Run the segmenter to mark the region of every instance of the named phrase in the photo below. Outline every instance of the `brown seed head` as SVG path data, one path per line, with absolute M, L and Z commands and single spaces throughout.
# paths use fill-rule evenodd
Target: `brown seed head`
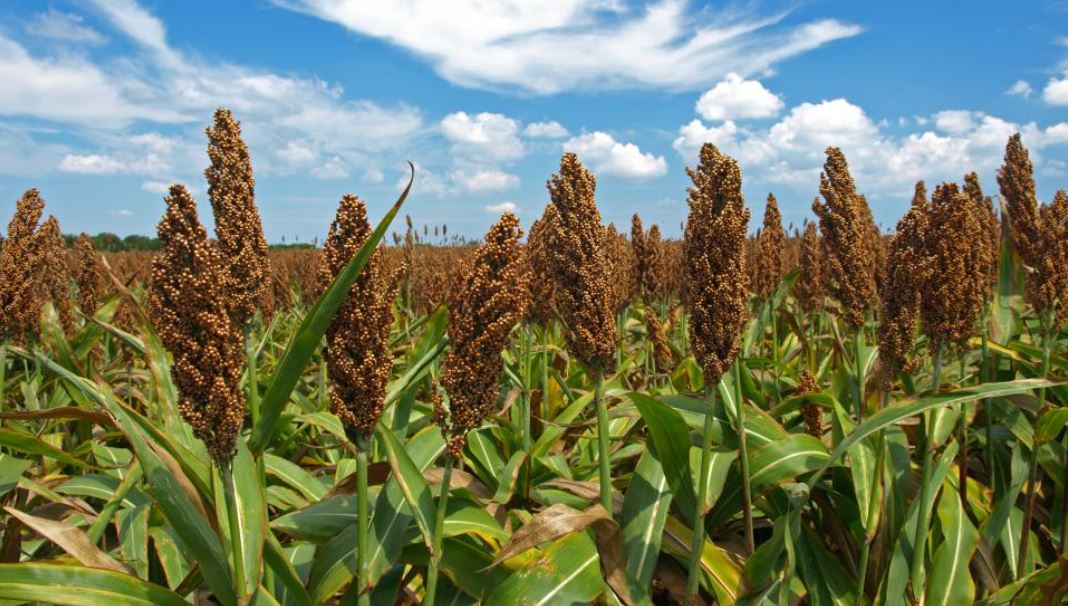
M 75 281 L 78 291 L 78 307 L 82 314 L 91 318 L 98 308 L 101 295 L 103 291 L 103 276 L 100 265 L 90 238 L 87 234 L 81 233 L 74 243 L 75 269 Z
M 332 410 L 341 420 L 350 438 L 357 442 L 369 436 L 380 418 L 384 407 L 385 387 L 391 375 L 393 362 L 388 341 L 393 319 L 391 308 L 396 292 L 383 267 L 383 249 L 377 249 L 357 277 L 327 331 L 327 345 L 324 355 L 331 383 Z M 319 281 L 327 285 L 335 279 L 371 236 L 372 228 L 367 219 L 365 204 L 351 193 L 342 198 L 324 245 L 319 268 Z
M 748 222 L 750 215 L 741 192 L 741 174 L 736 162 L 719 151 L 714 145 L 706 144 L 702 147 L 698 167 L 686 169 L 694 185 L 688 189 L 689 214 L 685 229 L 684 248 L 685 285 L 683 298 L 690 309 L 690 340 L 696 358 L 704 371 L 705 384 L 710 388 L 716 385 L 739 353 L 739 337 L 748 317 L 748 278 L 744 249 Z
M 60 322 L 66 331 L 74 325 L 74 316 L 70 293 L 71 279 L 66 244 L 57 219 L 50 215 L 33 239 L 40 248 L 40 257 L 42 261 L 40 269 L 40 283 L 41 295 L 51 301 L 59 315 Z
M 266 317 L 272 311 L 269 258 L 260 216 L 254 200 L 254 177 L 248 149 L 241 137 L 240 124 L 226 108 L 219 108 L 215 113 L 213 126 L 206 130 L 209 142 L 208 153 L 211 163 L 205 171 L 209 196 L 213 212 L 218 245 L 228 272 L 225 298 L 228 302 L 234 322 L 239 327 L 244 328 L 259 307 Z
M 982 246 L 986 249 L 983 254 L 991 260 L 986 269 L 988 286 L 988 291 L 992 290 L 998 279 L 999 263 L 1001 240 L 1001 226 L 990 197 L 984 195 L 977 174 L 973 172 L 965 175 L 963 191 L 968 197 L 983 229 Z
M 616 230 L 614 224 L 610 223 L 606 228 L 606 252 L 609 262 L 610 273 L 609 277 L 610 303 L 613 312 L 618 314 L 627 307 L 638 293 L 639 288 L 638 275 L 636 271 L 636 256 L 633 248 L 625 236 Z
M 575 154 L 570 152 L 563 155 L 559 174 L 554 174 L 547 184 L 557 218 L 547 226 L 548 267 L 556 286 L 554 297 L 557 310 L 567 328 L 568 349 L 582 362 L 595 371 L 606 371 L 614 365 L 617 336 L 609 278 L 611 269 L 607 252 L 607 233 L 602 225 L 595 199 L 596 179 L 583 166 Z
M 784 251 L 786 236 L 781 223 L 781 216 L 775 196 L 769 193 L 763 220 L 763 227 L 758 240 L 757 272 L 754 286 L 757 294 L 766 299 L 772 296 L 785 274 Z
M 985 235 L 968 197 L 953 183 L 945 183 L 936 188 L 930 205 L 928 235 L 926 241 L 927 254 L 930 264 L 929 273 L 921 295 L 921 319 L 933 351 L 940 347 L 954 345 L 963 348 L 976 329 L 976 324 L 984 306 L 987 289 L 985 268 L 990 262 L 983 256 L 986 249 L 983 243 Z
M 524 317 L 529 298 L 526 268 L 520 239 L 522 235 L 518 219 L 506 212 L 497 223 L 492 226 L 470 262 L 461 263 L 457 270 L 459 278 L 449 297 L 449 333 L 450 350 L 443 362 L 441 380 L 449 399 L 447 421 L 440 409 L 436 415 L 448 440 L 448 453 L 459 459 L 468 432 L 477 428 L 496 409 L 499 392 L 499 382 L 503 369 L 502 351 L 507 348 L 512 330 Z
M 882 310 L 878 331 L 878 344 L 882 378 L 886 383 L 899 373 L 912 373 L 920 361 L 913 353 L 917 323 L 920 312 L 921 294 L 930 269 L 927 253 L 929 211 L 924 181 L 916 183 L 914 197 L 910 208 L 897 224 L 896 233 L 890 243 L 886 272 L 880 284 Z
M 1028 152 L 1023 146 L 1019 132 L 1010 138 L 1007 144 L 1004 163 L 998 174 L 998 182 L 1005 202 L 1014 246 L 1029 271 L 1027 278 L 1028 298 L 1037 313 L 1044 314 L 1056 308 L 1059 321 L 1063 321 L 1068 307 L 1068 295 L 1065 291 L 1066 258 L 1068 254 L 1064 228 L 1067 212 L 1059 194 L 1049 206 L 1038 207 L 1032 168 Z
M 542 216 L 533 223 L 528 234 L 525 258 L 527 264 L 531 298 L 527 308 L 530 319 L 544 325 L 555 316 L 556 285 L 551 268 L 551 241 L 549 235 L 556 230 L 557 215 L 556 206 L 550 203 L 545 208 Z
M 839 302 L 844 319 L 855 328 L 864 324 L 864 312 L 876 298 L 877 255 L 875 245 L 877 232 L 865 198 L 857 193 L 844 156 L 838 148 L 828 147 L 827 158 L 820 180 L 820 191 L 824 198 L 823 204 L 817 198 L 813 203 L 813 210 L 819 219 L 822 239 L 824 265 L 827 270 L 825 283 L 830 294 Z
M 41 287 L 42 269 L 45 259 L 46 248 L 42 246 L 43 240 L 38 225 L 43 214 L 44 204 L 37 189 L 30 189 L 25 192 L 17 202 L 15 213 L 8 227 L 7 238 L 0 252 L 0 340 L 9 335 L 21 339 L 38 333 L 40 312 L 45 299 Z
M 244 398 L 240 385 L 244 361 L 244 333 L 232 320 L 225 299 L 228 270 L 215 243 L 208 240 L 206 232 L 197 215 L 196 203 L 183 185 L 173 184 L 166 199 L 167 211 L 156 229 L 163 248 L 153 262 L 149 301 L 149 316 L 165 347 L 174 356 L 171 373 L 178 390 L 180 414 L 192 427 L 195 435 L 204 442 L 213 458 L 221 462 L 232 459 L 244 416 Z
M 654 308 L 647 305 L 645 309 L 645 316 L 647 335 L 653 350 L 655 368 L 661 372 L 670 372 L 675 366 L 673 353 L 669 345 L 665 330 L 661 321 Z
M 806 425 L 806 432 L 814 437 L 821 438 L 823 431 L 823 425 L 822 421 L 823 413 L 822 409 L 819 405 L 807 402 L 802 407 L 802 412 Z M 820 389 L 816 380 L 806 369 L 799 374 L 797 392 L 798 395 L 819 393 Z
M 820 237 L 815 223 L 808 222 L 801 238 L 798 264 L 799 276 L 793 288 L 793 293 L 804 311 L 811 312 L 818 308 L 823 298 L 822 266 Z

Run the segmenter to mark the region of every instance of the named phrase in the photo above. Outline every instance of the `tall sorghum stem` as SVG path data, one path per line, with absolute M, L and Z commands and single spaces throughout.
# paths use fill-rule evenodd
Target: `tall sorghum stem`
M 4 408 L 4 396 L 6 392 L 6 380 L 7 358 L 7 341 L 0 338 L 0 412 L 3 412 Z
M 780 355 L 778 339 L 777 310 L 775 307 L 773 299 L 769 298 L 768 302 L 769 312 L 769 321 L 771 322 L 772 334 L 772 360 L 774 364 L 773 368 L 772 377 L 774 387 L 775 401 L 776 406 L 781 402 L 781 390 L 779 382 Z
M 241 598 L 244 593 L 245 584 L 244 559 L 242 539 L 242 529 L 240 525 L 233 471 L 232 460 L 221 460 L 219 464 L 219 470 L 224 487 L 224 494 L 230 539 L 235 591 L 240 604 L 247 604 L 249 597 Z
M 958 429 L 958 440 L 960 444 L 958 468 L 959 472 L 958 489 L 962 507 L 968 510 L 967 495 L 968 460 L 968 434 L 967 430 L 968 404 L 963 402 L 961 405 L 960 417 Z M 967 353 L 962 351 L 960 361 L 960 385 L 964 385 L 967 366 Z
M 428 571 L 424 603 L 428 606 L 434 606 L 438 581 L 443 548 L 443 531 L 454 461 L 453 456 L 446 456 L 441 486 L 432 538 L 432 552 Z
M 541 388 L 540 407 L 543 409 L 538 413 L 543 419 L 549 415 L 550 367 L 550 321 L 546 319 L 545 324 L 542 328 L 542 340 L 543 350 L 541 376 Z
M 930 485 L 933 463 L 934 448 L 932 442 L 933 417 L 930 412 L 924 412 L 921 435 L 922 441 L 917 444 L 923 449 L 923 460 L 917 521 L 915 533 L 913 556 L 911 564 L 911 578 L 914 597 L 923 595 L 924 583 L 924 571 L 923 567 L 928 526 L 928 512 L 933 495 Z M 942 367 L 942 346 L 936 346 L 933 356 L 933 389 L 936 394 L 940 387 Z
M 257 348 L 253 338 L 253 331 L 250 324 L 245 330 L 247 383 L 248 389 L 248 406 L 253 426 L 255 426 L 259 418 L 260 406 L 259 390 L 258 385 L 258 371 Z
M 522 384 L 521 412 L 520 410 L 521 421 L 522 441 L 524 450 L 529 451 L 532 443 L 531 432 L 531 374 L 532 370 L 531 339 L 532 326 L 524 325 L 520 327 L 521 333 L 521 357 L 517 368 L 519 372 L 519 364 L 523 365 L 521 378 Z
M 855 410 L 858 423 L 864 420 L 865 413 L 864 374 L 862 356 L 862 335 L 863 327 L 857 327 L 853 333 L 854 367 Z
M 1027 555 L 1030 539 L 1030 529 L 1036 503 L 1037 486 L 1039 482 L 1039 471 L 1038 466 L 1039 446 L 1036 440 L 1032 446 L 1029 463 L 1028 484 L 1025 513 L 1021 532 L 1020 549 L 1017 566 L 1017 573 L 1020 577 L 1025 575 L 1024 567 L 1027 561 Z M 1042 351 L 1041 376 L 1046 379 L 1049 374 L 1052 343 L 1056 334 L 1053 328 L 1053 320 L 1055 316 L 1055 309 L 1050 309 L 1042 315 L 1040 323 L 1043 342 Z M 1045 404 L 1046 388 L 1042 386 L 1038 391 L 1038 412 L 1035 417 L 1040 414 Z
M 603 371 L 597 371 L 595 379 L 596 383 L 595 402 L 597 416 L 598 450 L 600 493 L 601 504 L 610 515 L 612 514 L 612 488 L 610 472 L 609 445 L 610 432 L 605 391 L 605 381 Z
M 694 517 L 691 550 L 688 572 L 687 597 L 690 602 L 694 603 L 697 597 L 699 589 L 701 557 L 705 535 L 705 519 L 706 513 L 705 504 L 708 498 L 708 484 L 705 480 L 708 475 L 711 464 L 712 434 L 714 425 L 716 394 L 717 386 L 705 386 L 706 396 L 705 416 L 702 440 L 698 494 Z
M 990 399 L 984 399 L 985 435 L 986 446 L 985 455 L 986 467 L 989 477 L 989 486 L 995 486 L 994 476 L 995 472 L 993 461 L 993 450 L 992 443 L 993 439 L 992 404 Z M 980 365 L 981 383 L 989 382 L 992 378 L 989 366 L 988 332 L 985 313 L 984 314 L 981 347 L 981 360 Z
M 370 579 L 367 557 L 370 521 L 368 491 L 368 452 L 372 444 L 369 439 L 363 438 L 356 441 L 357 475 L 357 549 L 356 572 L 357 602 L 358 606 L 370 606 Z
M 878 494 L 878 488 L 883 472 L 885 452 L 885 433 L 881 431 L 877 433 L 876 448 L 876 460 L 870 489 L 868 507 L 863 531 L 864 535 L 861 547 L 860 561 L 858 569 L 856 592 L 857 596 L 856 601 L 857 606 L 862 606 L 865 602 L 865 588 L 872 541 L 875 535 L 873 531 L 878 515 L 879 508 L 883 506 L 881 500 L 876 498 Z M 888 391 L 884 391 L 884 408 L 888 403 Z
M 735 402 L 737 409 L 737 429 L 739 444 L 739 451 L 743 493 L 743 516 L 747 553 L 751 555 L 755 549 L 752 516 L 752 504 L 746 431 L 745 426 L 745 410 L 741 378 L 741 359 L 734 363 L 734 380 Z

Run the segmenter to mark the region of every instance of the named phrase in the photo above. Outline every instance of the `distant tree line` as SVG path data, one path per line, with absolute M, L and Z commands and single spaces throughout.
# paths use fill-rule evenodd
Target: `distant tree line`
M 159 238 L 136 234 L 121 237 L 111 232 L 103 232 L 98 234 L 89 236 L 96 251 L 103 252 L 153 251 L 161 249 Z M 270 249 L 311 249 L 316 247 L 317 241 L 312 243 L 286 243 L 280 244 L 269 244 Z M 78 234 L 63 234 L 68 248 L 72 247 Z

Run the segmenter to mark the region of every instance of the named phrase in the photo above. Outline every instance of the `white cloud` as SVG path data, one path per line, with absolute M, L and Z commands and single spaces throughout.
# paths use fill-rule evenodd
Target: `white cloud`
M 380 183 L 384 181 L 385 177 L 384 173 L 379 169 L 375 167 L 369 167 L 363 172 L 362 179 L 371 183 Z
M 1045 102 L 1052 105 L 1068 105 L 1068 74 L 1065 74 L 1062 78 L 1050 78 L 1043 90 L 1042 97 Z
M 519 126 L 516 121 L 502 114 L 484 112 L 472 115 L 462 111 L 446 115 L 441 121 L 440 127 L 443 135 L 452 142 L 454 152 L 469 158 L 492 162 L 497 162 L 516 159 L 524 154 L 523 144 L 518 137 Z
M 935 114 L 934 119 L 936 128 L 951 134 L 959 134 L 974 130 L 976 124 L 974 119 L 982 117 L 982 113 L 963 110 L 944 110 Z
M 979 171 L 988 187 L 996 187 L 993 177 L 1002 159 L 1007 138 L 1020 131 L 1037 167 L 1044 167 L 1042 153 L 1051 146 L 1068 144 L 1068 123 L 1057 123 L 1042 129 L 1034 123 L 1018 124 L 978 111 L 948 110 L 915 122 L 922 128 L 929 123 L 934 128 L 901 135 L 890 134 L 888 124 L 875 124 L 861 108 L 843 98 L 817 103 L 803 103 L 793 108 L 776 123 L 767 128 L 742 128 L 730 121 L 717 126 L 708 126 L 697 119 L 680 127 L 674 146 L 689 165 L 694 164 L 700 144 L 711 142 L 738 160 L 744 174 L 756 180 L 785 185 L 801 193 L 809 193 L 817 183 L 827 145 L 842 147 L 859 188 L 876 198 L 890 196 L 906 199 L 915 180 L 925 179 L 932 183 L 948 180 L 959 181 L 966 172 Z
M 85 174 L 106 175 L 124 172 L 127 168 L 125 164 L 110 156 L 97 154 L 80 155 L 76 154 L 66 154 L 58 166 L 61 171 Z
M 172 180 L 168 181 L 164 180 L 149 180 L 151 181 L 146 181 L 141 184 L 141 189 L 150 193 L 161 194 L 165 195 L 169 193 L 170 186 L 178 180 Z M 192 194 L 198 194 L 200 190 L 198 187 L 186 184 L 186 189 Z
M 453 172 L 451 176 L 453 182 L 463 189 L 476 192 L 489 191 L 498 191 L 512 188 L 519 185 L 519 178 L 515 175 L 496 170 L 486 169 L 473 170 L 475 171 L 458 170 Z
M 569 131 L 557 121 L 549 121 L 545 122 L 536 122 L 528 124 L 522 133 L 527 137 L 540 138 L 561 138 L 569 136 Z
M 506 212 L 511 213 L 517 212 L 518 208 L 516 204 L 510 201 L 507 201 L 496 204 L 488 205 L 485 208 L 486 212 L 494 215 L 501 214 Z
M 1032 86 L 1026 80 L 1018 80 L 1010 87 L 1005 92 L 1006 95 L 1014 96 L 1018 96 L 1026 98 L 1030 97 L 1033 92 Z
M 339 156 L 333 156 L 323 163 L 311 170 L 312 175 L 321 179 L 343 179 L 349 177 L 349 166 Z
M 121 209 L 112 213 L 119 217 L 128 218 L 126 217 L 131 217 L 135 214 L 131 210 L 127 209 Z
M 35 14 L 25 27 L 26 33 L 40 37 L 69 42 L 97 45 L 105 43 L 108 39 L 91 27 L 84 25 L 84 17 L 77 14 L 61 12 L 51 8 L 46 12 Z
M 317 152 L 310 147 L 306 142 L 299 140 L 291 140 L 286 143 L 285 147 L 278 150 L 276 152 L 280 159 L 292 165 L 301 165 L 314 161 L 318 156 Z
M 776 116 L 783 109 L 783 102 L 779 96 L 766 89 L 758 80 L 746 80 L 737 74 L 731 72 L 723 80 L 701 95 L 696 104 L 696 112 L 705 119 L 713 121 L 752 118 L 762 118 Z
M 668 171 L 664 157 L 642 152 L 634 143 L 619 143 L 608 133 L 596 131 L 571 138 L 563 144 L 564 150 L 577 153 L 584 162 L 590 163 L 595 173 L 630 178 L 642 179 L 664 175 Z
M 692 5 L 688 0 L 653 0 L 639 8 L 602 0 L 554 0 L 538 3 L 510 0 L 489 3 L 478 0 L 413 0 L 390 3 L 370 3 L 360 0 L 274 0 L 278 5 L 341 24 L 352 31 L 400 46 L 431 63 L 441 77 L 461 86 L 517 89 L 545 95 L 575 89 L 609 89 L 640 88 L 687 90 L 709 85 L 732 71 L 745 76 L 765 72 L 779 62 L 838 39 L 857 35 L 861 28 L 829 18 L 796 25 L 783 23 L 788 11 L 766 16 L 743 8 L 715 12 Z

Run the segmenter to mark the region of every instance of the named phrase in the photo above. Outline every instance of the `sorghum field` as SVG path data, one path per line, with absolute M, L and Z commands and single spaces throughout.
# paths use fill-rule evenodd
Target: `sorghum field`
M 762 220 L 749 215 L 736 162 L 708 143 L 692 161 L 684 239 L 665 241 L 656 225 L 605 226 L 597 208 L 595 176 L 570 152 L 547 182 L 550 202 L 533 226 L 505 213 L 479 242 L 438 243 L 401 220 L 407 189 L 385 217 L 368 217 L 362 199 L 346 193 L 320 249 L 268 250 L 254 198 L 252 164 L 235 117 L 220 109 L 208 131 L 207 199 L 217 228 L 209 235 L 187 187 L 172 185 L 158 226 L 159 252 L 97 254 L 87 236 L 69 248 L 37 189 L 20 197 L 0 252 L 0 497 L 3 501 L 0 602 L 92 605 L 549 604 L 1053 604 L 1068 596 L 1068 399 L 1065 318 L 1068 307 L 1068 195 L 1037 202 L 1031 164 L 1018 135 L 1008 141 L 996 183 L 916 184 L 914 200 L 892 234 L 880 233 L 839 149 L 828 148 L 810 223 L 785 231 L 773 197 Z

